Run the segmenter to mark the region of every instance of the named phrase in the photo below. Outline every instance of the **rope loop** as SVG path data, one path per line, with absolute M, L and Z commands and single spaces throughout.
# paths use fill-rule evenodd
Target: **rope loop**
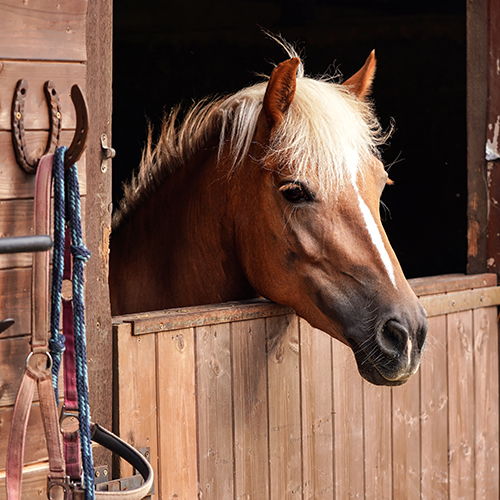
M 91 255 L 90 251 L 84 246 L 81 246 L 71 245 L 71 252 L 74 258 L 84 262 L 87 262 Z

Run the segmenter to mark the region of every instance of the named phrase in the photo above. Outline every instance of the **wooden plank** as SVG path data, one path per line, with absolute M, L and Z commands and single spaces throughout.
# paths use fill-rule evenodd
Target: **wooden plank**
M 446 294 L 433 296 L 420 297 L 420 302 L 424 307 L 428 317 L 440 316 L 446 314 L 486 307 L 500 304 L 500 287 L 479 288 L 472 290 L 455 292 L 451 292 Z
M 15 319 L 15 324 L 8 329 L 2 336 L 3 338 L 12 336 L 30 334 L 31 332 L 31 268 L 0 270 L 0 309 L 5 317 L 9 317 Z
M 87 4 L 87 0 L 61 0 L 57 3 L 46 0 L 38 0 L 20 3 L 15 0 L 6 0 L 0 4 L 0 58 L 36 60 L 61 60 L 86 61 L 85 31 Z
M 268 415 L 266 339 L 266 319 L 260 318 L 255 320 L 236 322 L 231 325 L 232 341 L 234 441 L 235 477 L 235 498 L 241 499 L 254 498 L 261 500 L 266 500 L 270 499 L 269 484 L 269 455 L 268 442 L 269 436 Z
M 158 498 L 170 498 L 189 499 L 198 497 L 197 452 L 195 360 L 194 329 L 186 329 L 171 333 L 158 334 L 157 339 L 157 384 L 159 451 L 159 474 L 157 483 L 158 491 Z
M 25 104 L 24 124 L 25 130 L 49 130 L 49 114 L 44 91 L 45 82 L 51 80 L 54 84 L 58 95 L 61 108 L 61 124 L 63 129 L 74 129 L 76 125 L 76 116 L 75 109 L 70 96 L 70 91 L 73 84 L 78 84 L 84 93 L 86 84 L 85 78 L 86 66 L 79 63 L 63 63 L 0 61 L 0 130 L 11 131 L 11 113 L 12 99 L 17 82 L 22 78 L 28 80 L 28 91 L 26 95 Z
M 485 140 L 487 129 L 487 104 L 488 96 L 487 92 L 488 80 L 488 6 L 489 0 L 476 0 L 466 4 L 467 14 L 466 18 L 467 42 L 467 74 L 466 97 L 467 127 L 467 177 L 468 205 L 467 209 L 468 227 L 468 257 L 467 270 L 468 274 L 487 272 L 487 243 L 488 197 L 487 174 L 485 158 Z
M 0 201 L 0 237 L 25 236 L 33 234 L 33 200 L 12 200 Z M 19 267 L 26 267 L 32 265 L 32 253 L 21 253 L 19 254 L 0 254 L 0 269 Z
M 450 499 L 474 498 L 474 478 L 475 474 L 474 463 L 474 428 L 475 424 L 474 405 L 474 377 L 473 352 L 472 310 L 448 315 L 447 321 L 448 369 L 449 419 L 449 459 Z
M 35 402 L 32 406 L 26 434 L 24 457 L 24 464 L 28 465 L 32 463 L 48 460 L 48 455 L 46 442 L 44 433 L 39 404 Z M 0 470 L 6 469 L 6 465 L 8 441 L 12 421 L 13 407 L 7 408 L 0 408 Z
M 200 496 L 205 499 L 233 498 L 234 487 L 233 468 L 234 461 L 233 452 L 232 385 L 231 363 L 230 328 L 229 323 L 196 328 L 196 365 L 198 424 L 199 484 Z
M 475 442 L 476 466 L 475 472 L 476 488 L 476 500 L 485 499 L 499 498 L 499 424 L 498 413 L 499 409 L 498 352 L 498 336 L 497 307 L 473 311 L 474 331 L 474 350 L 476 410 L 475 414 L 476 428 Z
M 301 387 L 302 437 L 303 443 L 303 471 L 304 499 L 318 499 L 330 500 L 334 494 L 333 461 L 334 446 L 333 423 L 333 390 L 331 337 L 323 332 L 313 328 L 305 321 L 300 319 Z
M 437 500 L 448 499 L 448 401 L 447 372 L 446 367 L 447 361 L 446 316 L 429 318 L 428 343 L 420 369 L 421 375 L 421 406 L 422 486 L 422 498 L 431 498 Z
M 49 473 L 49 469 L 48 462 L 43 462 L 41 463 L 32 465 L 23 468 L 22 483 L 22 499 L 31 500 L 38 498 L 43 499 L 47 498 L 47 477 Z M 5 481 L 5 473 L 3 470 L 0 474 L 0 500 L 7 500 Z
M 19 386 L 25 369 L 25 363 L 27 356 L 31 350 L 30 343 L 31 337 L 27 336 L 19 337 L 0 339 L 0 365 L 2 368 L 0 372 L 0 407 L 12 406 L 14 404 Z M 63 396 L 63 380 L 59 381 L 59 394 Z M 36 388 L 33 401 L 38 401 L 38 391 Z
M 335 339 L 332 344 L 333 351 L 334 417 L 335 454 L 334 459 L 335 498 L 339 499 L 364 498 L 365 491 L 364 470 L 363 379 L 360 377 L 352 350 Z
M 0 131 L 0 199 L 8 199 L 33 198 L 34 194 L 34 188 L 35 176 L 27 174 L 17 165 L 13 150 L 11 132 Z M 26 133 L 26 139 L 27 149 L 33 157 L 40 157 L 45 148 L 48 132 L 44 131 L 32 131 Z M 78 169 L 81 195 L 85 195 L 87 191 L 86 186 L 85 153 L 78 163 Z M 63 131 L 61 134 L 61 145 L 69 145 L 74 135 L 74 131 Z
M 268 391 L 269 413 L 270 487 L 270 498 L 274 500 L 293 499 L 302 495 L 301 444 L 300 385 L 300 368 L 298 319 L 296 315 L 289 315 L 278 317 L 266 318 L 268 349 Z
M 421 462 L 420 433 L 420 371 L 402 386 L 392 388 L 392 406 L 393 460 L 393 499 L 421 500 Z
M 137 335 L 162 332 L 180 329 L 231 322 L 252 320 L 264 317 L 277 316 L 294 313 L 290 307 L 277 304 L 264 299 L 251 299 L 247 300 L 182 308 L 177 308 L 115 317 L 116 321 L 133 323 L 133 334 Z
M 93 416 L 105 425 L 111 425 L 113 394 L 111 384 L 102 385 L 102 380 L 110 380 L 112 372 L 112 327 L 108 283 L 108 255 L 112 205 L 111 200 L 111 166 L 104 173 L 101 169 L 101 134 L 105 133 L 108 138 L 108 145 L 111 145 L 112 107 L 112 56 L 113 0 L 89 0 L 86 21 L 86 76 L 87 102 L 89 110 L 89 132 L 86 151 L 88 174 L 87 202 L 85 207 L 86 245 L 92 255 L 86 266 L 86 319 L 88 326 L 88 357 L 95 361 L 89 367 L 89 379 L 90 403 L 94 409 Z M 95 465 L 109 464 L 110 454 L 95 452 Z
M 387 387 L 378 387 L 363 381 L 364 387 L 363 391 L 364 401 L 364 435 L 365 475 L 365 500 L 372 500 L 390 499 L 392 495 L 392 430 L 391 419 L 392 415 L 391 390 Z
M 34 205 L 32 199 L 21 199 L 17 200 L 0 200 L 0 237 L 25 236 L 33 234 L 33 225 Z M 18 253 L 14 254 L 0 254 L 0 269 L 31 267 L 32 263 L 32 253 Z M 81 197 L 82 218 L 85 220 L 84 214 L 86 205 L 86 196 Z M 86 240 L 86 229 L 83 225 L 82 230 L 84 241 Z M 53 235 L 53 219 L 51 222 L 51 235 Z M 52 261 L 52 251 L 51 251 L 50 261 Z
M 489 273 L 484 274 L 470 275 L 458 274 L 454 274 L 416 278 L 408 280 L 414 292 L 419 296 L 435 294 L 493 286 L 497 284 L 496 274 Z
M 115 369 L 116 390 L 114 398 L 115 406 L 115 425 L 114 429 L 120 437 L 138 449 L 148 447 L 150 452 L 150 460 L 156 477 L 158 477 L 158 449 L 156 385 L 156 340 L 154 335 L 138 337 L 132 336 L 130 324 L 114 325 Z M 120 463 L 119 477 L 128 477 L 133 475 L 133 469 L 124 459 Z M 156 494 L 153 498 L 159 498 Z

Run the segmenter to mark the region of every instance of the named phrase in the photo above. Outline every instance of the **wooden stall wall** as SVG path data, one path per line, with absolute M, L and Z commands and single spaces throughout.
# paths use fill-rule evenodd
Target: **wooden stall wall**
M 148 448 L 156 476 L 155 497 L 159 499 L 329 499 L 491 499 L 499 498 L 498 347 L 497 308 L 500 298 L 495 275 L 482 275 L 473 277 L 459 276 L 413 280 L 412 285 L 429 313 L 429 339 L 420 370 L 407 384 L 397 388 L 375 387 L 359 377 L 351 350 L 299 319 L 288 308 L 264 302 L 180 309 L 114 319 L 117 381 L 115 431 L 138 448 Z M 122 477 L 133 473 L 124 464 Z
M 11 124 L 11 103 L 17 81 L 23 78 L 28 81 L 24 120 L 27 146 L 31 155 L 38 158 L 43 154 L 49 130 L 49 115 L 43 89 L 44 83 L 49 80 L 53 81 L 60 99 L 62 115 L 62 128 L 61 145 L 69 145 L 74 135 L 75 111 L 70 96 L 71 85 L 77 83 L 85 93 L 87 73 L 86 30 L 87 0 L 62 0 L 58 2 L 39 0 L 28 2 L 7 0 L 0 3 L 0 237 L 20 236 L 33 234 L 33 214 L 34 176 L 25 174 L 17 164 L 12 147 Z M 26 357 L 30 349 L 31 329 L 31 278 L 32 254 L 0 255 L 0 309 L 1 319 L 12 317 L 16 323 L 0 336 L 0 499 L 5 498 L 5 482 L 6 449 L 12 415 L 12 408 L 24 369 Z M 36 498 L 43 495 L 46 486 L 47 454 L 38 403 L 33 404 L 28 430 L 25 457 L 26 466 L 23 483 L 23 498 Z M 78 164 L 83 204 L 85 210 L 87 193 L 86 158 L 85 154 Z

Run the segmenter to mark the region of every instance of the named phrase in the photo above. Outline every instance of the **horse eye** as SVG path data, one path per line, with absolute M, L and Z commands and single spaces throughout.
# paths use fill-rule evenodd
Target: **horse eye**
M 298 203 L 302 202 L 311 201 L 312 197 L 310 193 L 299 183 L 294 182 L 292 183 L 288 183 L 279 188 L 281 193 L 282 193 L 286 200 L 292 203 Z

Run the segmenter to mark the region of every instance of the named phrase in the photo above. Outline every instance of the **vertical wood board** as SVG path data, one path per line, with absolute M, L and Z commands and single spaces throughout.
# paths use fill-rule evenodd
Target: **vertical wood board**
M 200 495 L 205 499 L 232 498 L 234 490 L 233 477 L 233 466 L 234 462 L 233 449 L 232 381 L 230 335 L 230 324 L 225 324 L 196 328 L 196 386 L 198 417 L 198 425 L 199 481 Z
M 266 500 L 270 499 L 269 482 L 269 442 L 267 377 L 266 336 L 266 320 L 262 318 L 256 320 L 231 323 L 232 347 L 233 411 L 234 419 L 235 493 L 235 498 L 241 499 L 252 498 Z

